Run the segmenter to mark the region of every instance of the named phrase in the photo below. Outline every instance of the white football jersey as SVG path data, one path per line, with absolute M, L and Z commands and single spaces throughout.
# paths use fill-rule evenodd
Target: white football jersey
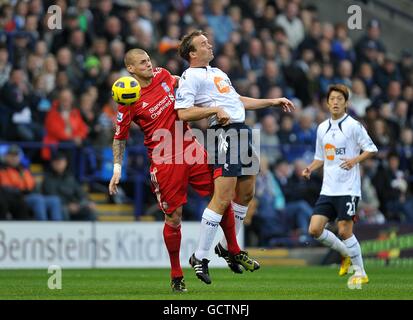
M 361 182 L 359 164 L 348 170 L 340 168 L 340 164 L 343 162 L 342 158 L 350 159 L 359 155 L 361 151 L 377 152 L 378 150 L 365 129 L 362 124 L 346 114 L 338 120 L 327 119 L 318 126 L 317 133 L 316 150 L 314 159 L 324 161 L 323 174 L 324 174 L 321 195 L 334 196 L 339 196 L 348 195 L 361 197 Z
M 242 123 L 245 119 L 245 111 L 244 106 L 240 99 L 240 95 L 235 91 L 227 74 L 217 68 L 208 66 L 204 67 L 189 68 L 185 70 L 180 79 L 176 95 L 175 109 L 189 108 L 195 105 L 202 107 L 221 107 L 229 114 L 231 123 Z M 210 126 L 217 124 L 216 115 L 209 117 L 208 121 Z

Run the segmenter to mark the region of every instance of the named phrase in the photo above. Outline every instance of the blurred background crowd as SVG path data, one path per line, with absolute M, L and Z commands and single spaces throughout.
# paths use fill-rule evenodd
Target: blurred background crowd
M 293 114 L 284 114 L 275 108 L 247 112 L 246 124 L 261 130 L 261 171 L 257 178 L 256 195 L 246 222 L 250 241 L 263 245 L 272 243 L 281 237 L 305 239 L 310 215 L 321 188 L 321 172 L 314 174 L 311 181 L 304 181 L 300 176 L 301 171 L 313 157 L 317 125 L 329 116 L 324 101 L 329 84 L 340 83 L 351 87 L 349 113 L 364 124 L 380 151 L 374 159 L 367 160 L 362 166 L 362 200 L 359 207 L 360 223 L 413 222 L 413 53 L 406 49 L 395 53 L 383 42 L 381 20 L 375 19 L 363 22 L 362 36 L 354 41 L 349 37 L 346 22 L 334 24 L 320 14 L 317 5 L 308 5 L 299 0 L 226 0 L 122 1 L 110 0 L 0 1 L 0 153 L 2 160 L 0 171 L 0 219 L 34 219 L 41 220 L 96 219 L 96 208 L 82 188 L 82 182 L 89 181 L 106 183 L 104 177 L 96 173 L 102 165 L 105 152 L 111 146 L 117 109 L 111 98 L 111 85 L 119 77 L 126 74 L 123 63 L 124 54 L 128 49 L 138 47 L 148 51 L 154 65 L 164 67 L 178 76 L 188 67 L 177 55 L 179 40 L 186 33 L 196 29 L 204 29 L 214 47 L 215 58 L 211 63 L 227 73 L 239 94 L 257 98 L 276 98 L 284 96 L 293 100 L 297 108 Z M 156 201 L 148 190 L 139 198 L 144 212 L 162 218 L 156 210 Z M 51 29 L 48 24 L 53 14 L 46 10 L 56 4 L 62 12 L 62 29 Z M 185 210 L 189 219 L 199 219 L 198 200 L 194 195 Z M 39 184 L 31 176 L 30 163 L 44 164 L 45 171 Z M 131 148 L 142 145 L 142 132 L 134 126 L 128 144 Z M 128 162 L 130 168 L 144 172 L 146 160 L 131 158 Z M 125 181 L 125 199 L 111 200 L 120 202 L 135 198 L 136 190 Z M 73 146 L 64 152 L 55 152 L 49 147 L 57 144 Z M 82 158 L 73 154 L 70 150 L 87 150 Z M 206 130 L 206 120 L 192 125 Z M 149 182 L 145 180 L 145 189 L 149 190 Z

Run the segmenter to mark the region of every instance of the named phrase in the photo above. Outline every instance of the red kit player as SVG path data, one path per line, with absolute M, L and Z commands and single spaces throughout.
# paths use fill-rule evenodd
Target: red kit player
M 157 198 L 159 206 L 165 215 L 165 223 L 163 231 L 164 240 L 169 254 L 171 265 L 171 285 L 173 292 L 186 292 L 179 256 L 181 237 L 181 229 L 182 207 L 187 201 L 187 191 L 188 185 L 192 186 L 196 192 L 202 196 L 207 196 L 213 194 L 213 186 L 212 169 L 207 162 L 207 154 L 205 148 L 191 134 L 190 128 L 186 122 L 180 122 L 174 107 L 175 102 L 174 91 L 179 78 L 171 75 L 168 71 L 162 68 L 153 69 L 150 58 L 146 52 L 140 49 L 130 49 L 125 56 L 125 65 L 129 73 L 139 81 L 141 88 L 141 97 L 136 103 L 130 106 L 119 105 L 116 128 L 113 144 L 114 172 L 109 187 L 110 194 L 115 194 L 121 175 L 121 164 L 132 121 L 139 125 L 145 135 L 144 144 L 147 148 L 150 161 L 150 173 L 153 191 Z M 235 272 L 240 271 L 239 264 L 235 262 L 234 257 L 245 267 L 253 262 L 244 251 L 240 250 L 236 240 L 234 215 L 230 207 L 220 223 L 228 243 L 228 256 L 226 260 L 230 268 Z M 196 276 L 206 283 L 211 283 L 208 270 L 208 260 L 197 261 L 195 268 Z M 213 113 L 224 122 L 230 117 L 220 108 L 211 108 Z M 188 162 L 188 153 L 195 161 Z M 201 227 L 201 239 L 204 234 Z

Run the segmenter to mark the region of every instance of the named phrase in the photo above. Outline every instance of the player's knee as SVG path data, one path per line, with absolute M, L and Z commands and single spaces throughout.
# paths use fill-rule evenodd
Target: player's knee
M 321 235 L 323 230 L 322 229 L 317 227 L 317 226 L 310 225 L 308 231 L 309 235 L 314 238 L 319 238 Z
M 349 230 L 340 230 L 339 228 L 338 233 L 339 237 L 343 240 L 345 240 L 351 237 L 352 236 L 352 232 Z
M 248 206 L 249 202 L 250 203 L 254 196 L 254 190 L 250 190 L 243 193 L 243 194 L 237 197 L 236 202 L 242 204 L 240 205 Z
M 166 223 L 170 224 L 171 225 L 176 227 L 180 225 L 181 223 L 182 218 L 181 215 L 180 215 L 175 212 L 173 214 L 169 215 L 165 215 L 165 219 Z

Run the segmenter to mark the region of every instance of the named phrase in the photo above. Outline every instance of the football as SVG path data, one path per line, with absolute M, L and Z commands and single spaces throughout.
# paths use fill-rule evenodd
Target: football
M 140 98 L 140 94 L 141 88 L 137 80 L 130 76 L 125 76 L 120 78 L 115 81 L 112 87 L 112 96 L 113 100 L 119 104 L 124 105 L 130 105 L 136 102 Z

